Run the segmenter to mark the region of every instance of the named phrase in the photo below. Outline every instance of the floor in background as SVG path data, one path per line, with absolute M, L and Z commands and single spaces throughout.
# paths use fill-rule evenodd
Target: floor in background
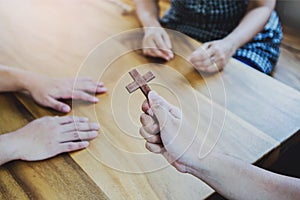
M 277 65 L 274 69 L 272 74 L 272 78 L 273 77 L 281 82 L 294 88 L 299 91 L 300 91 L 300 40 L 299 36 L 300 34 L 300 30 L 297 31 L 287 27 L 283 27 L 284 36 L 283 39 L 281 47 L 281 54 Z

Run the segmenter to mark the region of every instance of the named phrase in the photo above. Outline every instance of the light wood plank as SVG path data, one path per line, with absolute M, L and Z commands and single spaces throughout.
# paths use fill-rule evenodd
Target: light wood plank
M 143 146 L 144 141 L 138 136 L 138 117 L 140 113 L 140 106 L 144 98 L 141 93 L 127 94 L 124 87 L 131 81 L 127 72 L 133 68 L 151 62 L 157 63 L 157 60 L 144 58 L 139 52 L 132 52 L 122 55 L 120 53 L 141 43 L 141 33 L 134 34 L 106 44 L 104 51 L 95 51 L 86 61 L 81 69 L 81 64 L 91 49 L 111 36 L 139 25 L 135 15 L 122 16 L 111 4 L 104 1 L 87 0 L 64 1 L 52 0 L 38 1 L 34 0 L 28 1 L 13 0 L 0 2 L 0 22 L 4 28 L 0 30 L 0 37 L 4 42 L 0 44 L 0 63 L 19 67 L 51 76 L 62 77 L 80 75 L 92 76 L 96 80 L 104 80 L 110 92 L 100 96 L 100 104 L 94 105 L 74 101 L 72 114 L 88 116 L 92 120 L 99 121 L 102 126 L 101 134 L 88 149 L 71 154 L 72 157 L 91 179 L 82 179 L 82 184 L 89 183 L 87 190 L 95 190 L 99 196 L 106 194 L 109 199 L 198 199 L 210 195 L 213 191 L 203 183 L 193 177 L 178 173 L 170 166 L 150 173 L 134 174 L 125 172 L 144 172 L 162 167 L 167 163 L 159 156 L 148 153 Z M 203 138 L 209 133 L 206 141 L 218 149 L 233 155 L 247 162 L 255 162 L 267 154 L 271 154 L 273 149 L 299 129 L 297 113 L 299 94 L 292 90 L 232 60 L 223 73 L 213 76 L 200 76 L 181 56 L 186 56 L 200 44 L 188 39 L 180 38 L 175 34 L 172 38 L 175 42 L 174 50 L 178 53 L 176 58 L 165 66 L 144 66 L 139 68 L 143 73 L 151 69 L 158 77 L 150 85 L 173 103 L 181 107 L 195 129 L 199 120 L 199 137 Z M 29 183 L 36 180 L 32 176 L 36 170 L 44 176 L 38 178 L 41 187 L 25 185 L 38 197 L 59 192 L 59 188 L 49 188 L 49 184 L 45 182 L 51 180 L 63 189 L 64 193 L 59 198 L 70 195 L 72 188 L 67 186 L 68 181 L 54 181 L 50 177 L 59 177 L 63 174 L 75 173 L 78 181 L 81 172 L 80 168 L 72 169 L 72 163 L 63 164 L 63 169 L 55 171 L 53 176 L 46 177 L 40 170 L 39 164 L 31 163 L 30 167 L 37 167 L 33 171 L 18 163 L 12 165 L 14 175 L 25 169 L 26 174 L 18 174 L 19 179 Z M 43 109 L 24 96 L 18 96 L 21 102 L 35 118 L 46 115 L 58 114 L 47 109 Z M 60 161 L 54 159 L 46 169 L 57 167 Z M 271 127 L 268 111 L 272 111 L 275 129 Z M 208 85 L 213 89 L 213 102 L 207 89 Z M 225 86 L 227 101 L 225 102 L 224 95 L 223 82 Z M 93 180 L 97 186 L 92 184 L 89 180 Z M 268 94 L 273 99 L 268 101 Z M 276 91 L 281 97 L 275 96 Z M 283 101 L 286 97 L 291 100 Z M 264 119 L 267 123 L 261 123 Z M 261 102 L 261 98 L 266 102 Z M 279 102 L 274 101 L 278 98 Z
M 26 162 L 16 161 L 8 163 L 0 167 L 0 199 L 80 199 L 107 199 L 106 196 L 69 156 L 68 153 L 49 160 L 38 162 Z M 17 101 L 12 94 L 0 94 L 0 101 L 1 112 L 0 119 L 0 134 L 11 132 L 25 125 L 33 118 Z
M 74 159 L 106 194 L 112 199 L 134 199 L 138 198 L 149 199 L 180 199 L 184 198 L 195 199 L 200 196 L 205 198 L 213 192 L 206 185 L 187 175 L 179 174 L 170 166 L 154 172 L 137 175 L 125 172 L 145 172 L 167 166 L 162 157 L 150 154 L 144 149 L 144 140 L 138 136 L 140 106 L 144 98 L 142 94 L 136 93 L 130 96 L 124 87 L 131 79 L 127 72 L 131 70 L 133 66 L 139 65 L 139 60 L 147 60 L 138 54 L 132 53 L 120 57 L 102 74 L 102 80 L 108 82 L 107 86 L 110 92 L 102 96 L 100 104 L 94 105 L 73 103 L 73 114 L 87 116 L 94 121 L 99 121 L 102 127 L 101 133 L 98 137 L 86 151 L 78 152 L 71 155 Z M 204 138 L 207 132 L 209 136 L 207 141 L 213 145 L 217 142 L 218 149 L 235 156 L 247 162 L 254 162 L 272 150 L 279 142 L 227 111 L 226 119 L 224 123 L 225 110 L 216 104 L 211 104 L 210 100 L 193 89 L 181 74 L 169 67 L 158 65 L 145 65 L 139 68 L 141 74 L 151 69 L 157 78 L 149 85 L 162 94 L 173 103 L 180 105 L 191 122 L 199 120 L 199 137 Z M 102 59 L 96 52 L 86 64 L 90 65 L 83 67 L 85 75 L 95 76 L 95 74 L 99 74 L 100 68 L 95 68 Z M 23 102 L 34 113 L 33 104 Z M 214 117 L 212 124 L 209 124 L 213 109 Z M 179 187 L 182 189 L 178 191 L 178 183 L 185 183 Z M 118 190 L 115 189 L 114 185 L 118 185 Z M 194 127 L 198 123 L 192 123 Z M 167 191 L 163 190 L 165 186 Z

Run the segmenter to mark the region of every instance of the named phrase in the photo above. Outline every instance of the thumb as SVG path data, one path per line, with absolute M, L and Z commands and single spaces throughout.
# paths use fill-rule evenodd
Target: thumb
M 149 102 L 150 106 L 151 107 L 156 104 L 160 105 L 164 107 L 168 110 L 171 106 L 169 102 L 168 102 L 162 97 L 157 94 L 158 93 L 154 91 L 150 91 L 148 95 Z
M 69 105 L 68 107 L 68 105 L 61 102 L 53 98 L 49 97 L 47 100 L 47 105 L 44 106 L 46 106 L 54 109 L 58 111 L 66 113 L 70 112 L 71 109 Z
M 150 91 L 148 96 L 150 107 L 151 108 L 156 104 L 161 105 L 164 109 L 170 113 L 172 117 L 179 119 L 181 119 L 181 112 L 179 108 L 171 104 L 166 100 L 162 97 L 158 95 L 155 91 Z
M 170 116 L 169 115 L 169 110 L 168 108 L 169 106 L 167 102 L 155 92 L 151 90 L 148 96 L 151 109 L 159 124 L 160 130 L 163 130 L 167 121 Z

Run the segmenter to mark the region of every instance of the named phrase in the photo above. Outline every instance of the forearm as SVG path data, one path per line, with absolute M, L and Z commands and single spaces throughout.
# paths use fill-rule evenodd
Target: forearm
M 19 144 L 14 143 L 13 140 L 15 139 L 13 135 L 13 133 L 6 133 L 8 134 L 4 134 L 0 135 L 0 165 L 1 165 L 10 161 L 18 159 L 17 154 L 16 146 Z
M 233 45 L 234 49 L 236 50 L 250 41 L 254 38 L 256 34 L 260 32 L 264 27 L 268 21 L 269 18 L 275 6 L 276 0 L 260 0 L 256 1 L 249 1 L 248 11 L 247 13 L 236 28 L 226 37 L 223 39 L 230 41 Z
M 141 22 L 143 27 L 155 27 L 160 26 L 159 19 L 159 14 L 160 8 L 159 10 L 158 0 L 135 0 L 137 14 Z
M 8 67 L 1 65 L 0 66 L 0 92 L 10 92 L 27 90 L 29 85 L 30 85 L 31 78 L 33 75 L 32 73 L 21 70 Z
M 300 195 L 300 180 L 272 173 L 249 164 L 248 164 L 226 155 L 217 153 L 212 153 L 206 157 L 200 160 L 187 171 L 207 183 L 219 193 L 229 199 L 298 199 Z

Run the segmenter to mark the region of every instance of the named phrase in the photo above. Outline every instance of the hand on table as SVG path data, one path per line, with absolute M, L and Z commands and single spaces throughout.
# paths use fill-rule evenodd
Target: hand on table
M 94 103 L 98 102 L 98 98 L 92 95 L 98 93 L 105 93 L 107 90 L 102 82 L 98 83 L 93 82 L 90 78 L 66 79 L 62 79 L 43 77 L 38 76 L 34 75 L 30 81 L 32 83 L 27 87 L 29 92 L 36 102 L 43 106 L 52 108 L 58 111 L 66 113 L 70 112 L 71 108 L 66 104 L 57 99 L 71 99 L 82 100 Z
M 156 94 L 157 93 L 152 91 L 149 93 L 149 97 L 150 107 L 146 100 L 143 104 L 142 109 L 145 113 L 142 114 L 140 118 L 141 118 L 142 127 L 140 129 L 140 134 L 145 138 L 146 142 L 146 148 L 150 151 L 154 153 L 161 153 L 167 160 L 170 163 L 180 172 L 187 172 L 187 168 L 193 164 L 196 160 L 198 154 L 197 153 L 200 147 L 200 143 L 196 137 L 194 131 L 190 129 L 188 122 L 185 122 L 182 115 L 180 110 L 176 107 L 167 102 L 166 100 Z
M 199 48 L 193 52 L 191 56 L 189 57 L 189 61 L 192 63 L 196 70 L 201 71 L 199 72 L 214 73 L 222 70 L 228 62 L 229 60 L 234 54 L 236 50 L 231 42 L 228 41 L 224 39 L 222 40 L 217 40 L 205 43 Z
M 158 57 L 164 59 L 168 61 L 172 59 L 174 56 L 172 50 L 172 46 L 171 41 L 167 32 L 161 27 L 152 27 L 150 28 L 145 28 L 145 34 L 143 40 L 143 53 L 148 56 L 154 57 Z
M 36 120 L 30 123 L 24 127 L 12 133 L 6 134 L 11 139 L 7 142 L 11 142 L 11 146 L 15 147 L 14 153 L 15 155 L 13 159 L 19 159 L 27 161 L 33 161 L 46 159 L 54 156 L 61 153 L 74 151 L 86 148 L 89 144 L 88 140 L 94 139 L 98 134 L 99 125 L 95 123 L 90 123 L 87 118 L 68 116 L 63 117 L 44 117 Z

